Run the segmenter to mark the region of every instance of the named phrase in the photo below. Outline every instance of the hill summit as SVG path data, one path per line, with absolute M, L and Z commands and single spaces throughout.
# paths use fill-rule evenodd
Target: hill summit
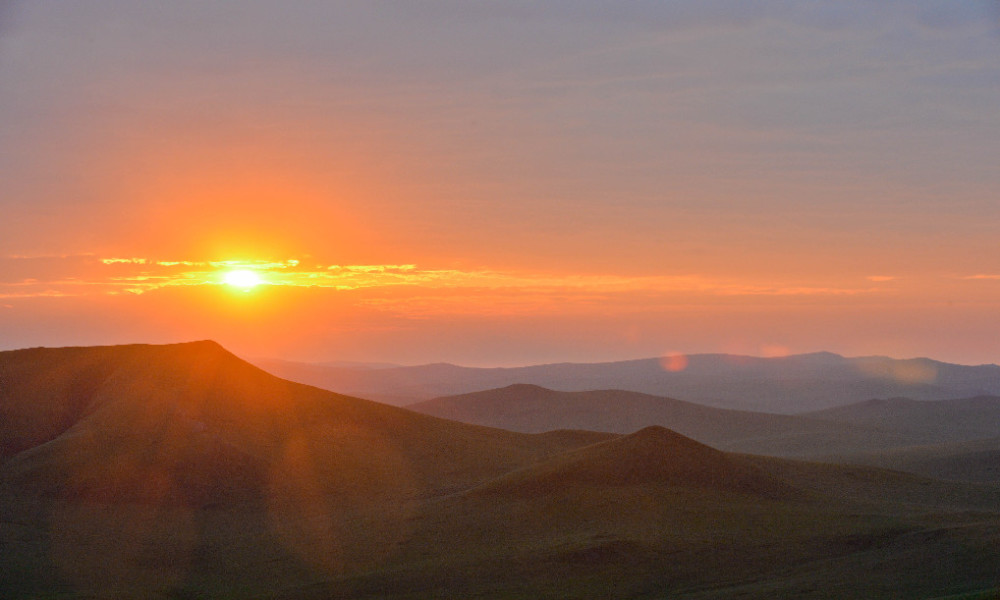
M 794 492 L 790 486 L 736 456 L 719 451 L 662 426 L 649 426 L 631 434 L 568 452 L 544 463 L 513 472 L 483 486 L 479 492 L 542 495 L 566 486 L 616 486 L 657 485 L 708 490 L 720 493 L 750 494 L 776 498 L 788 496 Z
M 340 487 L 339 495 L 359 498 L 384 493 L 408 495 L 426 487 L 449 486 L 495 474 L 563 448 L 550 437 L 538 442 L 531 436 L 449 422 L 385 405 L 282 380 L 247 363 L 210 341 L 163 345 L 135 345 L 81 348 L 38 348 L 0 353 L 0 461 L 0 478 L 48 495 L 119 501 L 140 501 L 188 504 L 266 496 L 295 476 L 312 477 L 319 485 Z

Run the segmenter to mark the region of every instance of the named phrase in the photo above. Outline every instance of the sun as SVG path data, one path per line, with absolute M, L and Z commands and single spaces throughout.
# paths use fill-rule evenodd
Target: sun
M 223 279 L 224 283 L 234 287 L 240 288 L 247 291 L 264 282 L 256 272 L 248 270 L 233 270 L 226 273 Z

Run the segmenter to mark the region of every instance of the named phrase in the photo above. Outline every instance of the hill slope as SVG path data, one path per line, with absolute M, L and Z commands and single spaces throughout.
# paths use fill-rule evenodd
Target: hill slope
M 52 481 L 61 490 L 82 486 L 97 489 L 102 483 L 89 484 L 81 473 L 102 471 L 109 462 L 122 465 L 122 474 L 132 467 L 165 470 L 156 476 L 204 471 L 206 480 L 227 479 L 211 471 L 228 461 L 240 462 L 250 470 L 283 461 L 285 454 L 318 450 L 315 446 L 334 451 L 323 457 L 323 468 L 349 479 L 353 485 L 382 483 L 393 488 L 401 478 L 419 487 L 457 483 L 505 470 L 550 449 L 535 438 L 442 421 L 385 405 L 340 395 L 278 379 L 244 362 L 211 341 L 164 346 L 132 346 L 105 348 L 36 349 L 0 354 L 0 375 L 5 383 L 0 396 L 5 472 L 15 471 L 34 481 L 47 479 L 41 475 L 72 468 L 74 478 Z M 145 488 L 146 473 L 136 473 L 135 484 Z
M 856 453 L 825 456 L 826 460 L 855 464 L 867 465 L 898 470 L 935 478 L 949 480 L 1000 484 L 1000 437 L 975 440 L 902 447 L 876 453 Z
M 874 399 L 835 408 L 809 413 L 803 416 L 865 427 L 874 427 L 909 434 L 919 438 L 926 444 L 980 439 L 1000 436 L 1000 396 L 978 396 L 977 397 L 934 401 L 920 401 L 904 398 Z
M 619 390 L 600 390 L 580 392 L 562 392 L 525 384 L 498 389 L 433 399 L 407 406 L 411 410 L 458 421 L 525 432 L 539 432 L 557 429 L 578 429 L 628 434 L 651 425 L 663 426 L 704 443 L 722 449 L 780 456 L 816 456 L 836 453 L 869 451 L 921 442 L 921 438 L 886 428 L 868 427 L 804 417 L 715 408 L 678 400 Z
M 662 427 L 651 426 L 626 436 L 571 451 L 548 461 L 512 472 L 475 489 L 477 493 L 511 493 L 537 496 L 551 494 L 556 490 L 578 485 L 599 487 L 656 484 L 667 486 L 710 490 L 719 494 L 743 494 L 774 498 L 792 495 L 793 488 L 783 481 L 765 473 L 740 457 L 729 455 Z
M 253 597 L 258 598 L 593 597 L 595 591 L 609 597 L 806 597 L 881 598 L 944 595 L 1000 586 L 1000 492 L 999 488 L 940 482 L 862 467 L 843 467 L 731 454 L 711 448 L 663 428 L 648 428 L 628 436 L 576 431 L 525 434 L 457 423 L 281 380 L 242 362 L 212 342 L 175 345 L 26 350 L 0 353 L 0 433 L 5 451 L 0 470 L 0 594 L 4 597 Z
M 533 436 L 455 423 L 278 379 L 244 362 L 210 341 L 191 344 L 26 350 L 0 353 L 0 435 L 5 453 L 0 469 L 0 495 L 5 521 L 0 525 L 7 590 L 25 596 L 51 589 L 158 588 L 191 580 L 225 588 L 257 581 L 264 588 L 298 580 L 317 569 L 325 573 L 360 568 L 394 548 L 423 498 L 463 488 L 564 450 L 594 441 L 594 436 L 567 432 Z M 145 554 L 162 551 L 168 559 L 150 562 Z M 121 544 L 121 536 L 133 536 L 137 545 Z

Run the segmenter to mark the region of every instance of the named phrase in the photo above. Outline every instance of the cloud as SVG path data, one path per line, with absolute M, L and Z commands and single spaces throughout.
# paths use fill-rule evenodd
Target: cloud
M 510 294 L 538 298 L 557 298 L 561 295 L 587 301 L 612 295 L 651 294 L 655 296 L 694 296 L 717 297 L 757 296 L 844 296 L 872 293 L 868 288 L 787 284 L 740 281 L 696 275 L 660 275 L 628 276 L 612 274 L 561 274 L 488 270 L 430 269 L 411 264 L 341 265 L 308 265 L 297 259 L 278 261 L 208 261 L 164 260 L 140 257 L 105 258 L 84 255 L 78 256 L 31 258 L 6 257 L 0 271 L 0 297 L 111 295 L 125 293 L 140 294 L 167 287 L 224 285 L 225 274 L 233 269 L 253 270 L 267 285 L 300 288 L 328 288 L 343 290 L 408 286 L 424 290 L 464 290 L 480 294 Z M 11 274 L 22 275 L 12 279 Z

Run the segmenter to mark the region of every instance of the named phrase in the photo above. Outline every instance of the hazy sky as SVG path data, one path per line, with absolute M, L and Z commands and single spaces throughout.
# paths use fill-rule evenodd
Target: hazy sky
M 299 358 L 508 365 L 561 360 L 603 360 L 709 350 L 759 354 L 830 350 L 852 355 L 928 356 L 965 363 L 1000 362 L 1000 2 L 982 0 L 658 1 L 160 2 L 0 2 L 0 348 L 214 339 L 241 354 Z M 221 283 L 228 269 L 243 266 L 267 283 L 247 291 Z

